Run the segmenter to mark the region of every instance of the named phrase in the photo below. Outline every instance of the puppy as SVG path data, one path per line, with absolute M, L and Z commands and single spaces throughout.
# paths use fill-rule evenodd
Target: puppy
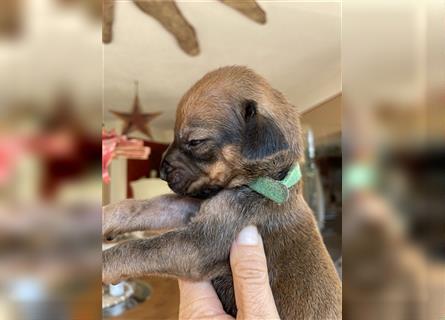
M 289 197 L 284 203 L 278 204 L 246 186 L 260 176 L 281 181 L 301 159 L 303 151 L 298 113 L 282 94 L 270 86 L 262 77 L 245 67 L 232 66 L 218 69 L 204 76 L 182 98 L 177 109 L 174 140 L 165 154 L 161 167 L 161 175 L 176 194 L 145 201 L 127 200 L 104 208 L 103 236 L 111 238 L 125 231 L 144 230 L 171 230 L 149 239 L 127 241 L 103 252 L 103 282 L 113 283 L 125 278 L 152 275 L 164 275 L 195 280 L 211 280 L 226 312 L 235 316 L 237 312 L 229 261 L 230 247 L 239 231 L 247 225 L 256 225 L 262 237 L 267 258 L 270 283 L 281 319 L 341 319 L 341 285 L 332 261 L 324 245 L 312 213 L 303 199 L 301 181 L 289 189 Z

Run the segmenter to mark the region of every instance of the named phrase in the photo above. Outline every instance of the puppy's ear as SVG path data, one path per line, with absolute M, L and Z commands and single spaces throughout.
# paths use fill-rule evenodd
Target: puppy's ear
M 288 148 L 288 144 L 282 132 L 272 119 L 259 113 L 256 101 L 252 100 L 245 100 L 242 104 L 242 114 L 244 121 L 244 129 L 241 150 L 242 154 L 246 159 L 253 160 L 261 159 Z

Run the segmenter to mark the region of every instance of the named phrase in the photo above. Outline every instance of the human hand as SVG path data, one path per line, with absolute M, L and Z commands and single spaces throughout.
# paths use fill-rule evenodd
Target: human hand
M 230 253 L 230 261 L 233 277 L 236 303 L 238 310 L 237 319 L 279 319 L 278 313 L 269 283 L 266 259 L 263 246 L 262 240 L 255 226 L 248 226 L 242 230 L 233 244 Z M 203 320 L 226 320 L 233 319 L 233 317 L 225 313 L 211 282 L 191 282 L 179 279 L 180 296 L 179 319 L 184 320 L 198 319 Z

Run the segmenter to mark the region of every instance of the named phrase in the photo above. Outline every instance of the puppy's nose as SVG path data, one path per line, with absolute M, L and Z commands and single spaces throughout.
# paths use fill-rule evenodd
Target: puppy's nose
M 160 173 L 160 178 L 165 181 L 166 181 L 167 177 L 168 174 L 172 172 L 173 168 L 169 162 L 164 159 L 161 164 Z

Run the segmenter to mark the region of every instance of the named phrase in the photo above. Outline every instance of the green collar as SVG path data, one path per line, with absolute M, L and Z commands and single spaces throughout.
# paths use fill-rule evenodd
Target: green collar
M 269 177 L 260 177 L 248 184 L 248 187 L 253 190 L 267 198 L 279 204 L 283 204 L 288 199 L 289 195 L 289 189 L 295 185 L 301 178 L 302 176 L 299 164 L 297 163 L 291 167 L 285 178 L 281 181 L 275 180 Z

